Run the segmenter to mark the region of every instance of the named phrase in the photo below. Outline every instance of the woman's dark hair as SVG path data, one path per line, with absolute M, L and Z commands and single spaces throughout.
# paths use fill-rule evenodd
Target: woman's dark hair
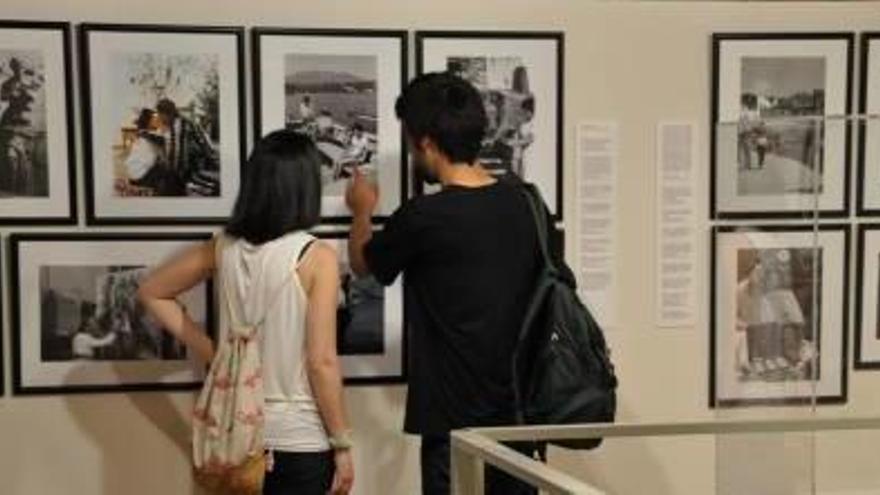
M 442 152 L 454 163 L 473 163 L 477 158 L 488 123 L 482 98 L 478 90 L 465 80 L 450 73 L 427 73 L 416 78 L 404 89 L 403 93 L 397 100 L 395 110 L 409 136 L 416 142 L 426 137 L 432 140 Z
M 148 129 L 154 114 L 154 110 L 147 108 L 142 108 L 135 122 L 136 128 L 140 131 Z
M 281 130 L 270 133 L 257 143 L 244 169 L 240 189 L 231 217 L 225 229 L 228 234 L 244 239 L 253 244 L 262 244 L 297 230 L 307 230 L 319 223 L 321 214 L 321 178 L 320 173 L 321 155 L 315 145 L 306 135 L 288 130 Z

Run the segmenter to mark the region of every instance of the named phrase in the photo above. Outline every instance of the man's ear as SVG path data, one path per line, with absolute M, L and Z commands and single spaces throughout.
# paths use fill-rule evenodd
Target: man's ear
M 439 150 L 436 144 L 431 138 L 425 136 L 418 140 L 417 146 L 417 150 L 423 154 L 430 156 L 433 156 L 439 153 Z

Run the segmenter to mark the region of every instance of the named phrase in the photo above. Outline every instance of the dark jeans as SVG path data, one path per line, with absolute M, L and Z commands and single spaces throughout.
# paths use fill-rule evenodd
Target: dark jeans
M 421 447 L 421 461 L 422 495 L 450 495 L 450 439 L 448 435 L 423 435 Z M 492 467 L 487 467 L 484 473 L 486 495 L 537 495 L 537 489 Z M 514 449 L 531 457 L 534 451 L 534 444 L 508 444 Z M 541 446 L 542 455 L 547 447 Z
M 334 459 L 332 451 L 317 453 L 294 453 L 273 451 L 274 463 L 271 471 L 266 473 L 262 495 L 325 495 L 330 490 L 335 472 Z

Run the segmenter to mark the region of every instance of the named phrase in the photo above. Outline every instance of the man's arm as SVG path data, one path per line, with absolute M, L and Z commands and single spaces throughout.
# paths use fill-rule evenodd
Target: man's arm
M 371 215 L 367 214 L 360 214 L 354 216 L 353 222 L 350 233 L 348 246 L 349 258 L 352 271 L 359 276 L 363 276 L 369 274 L 369 269 L 364 254 L 364 249 L 366 245 L 372 238 L 372 230 Z
M 378 202 L 379 195 L 378 188 L 367 180 L 361 173 L 358 167 L 354 167 L 352 180 L 346 195 L 346 201 L 353 215 L 353 221 L 348 243 L 349 259 L 352 271 L 359 276 L 369 275 L 370 270 L 364 255 L 364 248 L 372 238 L 372 225 L 371 218 Z

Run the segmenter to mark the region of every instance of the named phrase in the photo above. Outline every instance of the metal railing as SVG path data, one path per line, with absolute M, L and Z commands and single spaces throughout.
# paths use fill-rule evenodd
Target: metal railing
M 866 430 L 880 430 L 880 417 L 859 418 L 812 418 L 806 419 L 711 421 L 674 423 L 610 424 L 556 426 L 545 426 L 482 428 L 456 431 L 452 433 L 452 446 L 451 461 L 452 475 L 451 482 L 454 495 L 484 495 L 483 469 L 485 465 L 490 465 L 551 494 L 600 495 L 606 493 L 585 482 L 545 464 L 521 454 L 499 442 L 571 440 L 602 438 L 685 436 L 772 433 L 785 433 Z

